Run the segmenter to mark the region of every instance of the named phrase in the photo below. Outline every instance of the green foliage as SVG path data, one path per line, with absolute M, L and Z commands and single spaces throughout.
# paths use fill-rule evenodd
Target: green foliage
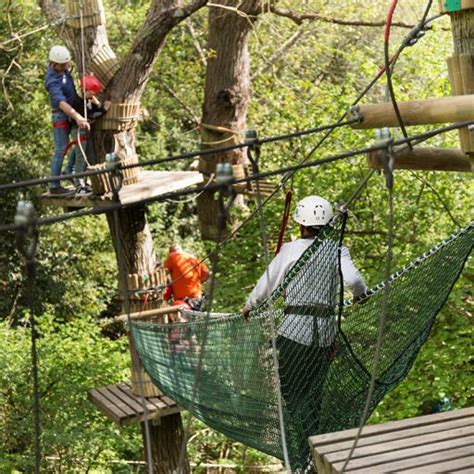
M 51 470 L 67 469 L 68 464 L 84 472 L 90 465 L 105 472 L 108 459 L 140 460 L 140 438 L 134 430 L 119 429 L 98 415 L 84 397 L 87 389 L 123 379 L 126 362 L 123 341 L 112 342 L 101 338 L 92 318 L 111 315 L 116 293 L 116 267 L 106 219 L 91 217 L 41 229 L 36 287 L 36 312 L 41 315 L 41 378 L 46 395 L 42 404 L 45 453 L 60 458 Z M 291 20 L 264 13 L 256 24 L 251 43 L 252 99 L 247 123 L 263 137 L 330 123 L 338 119 L 383 64 L 383 29 L 344 26 L 318 21 L 295 25 Z M 53 27 L 2 47 L 0 58 L 0 184 L 48 175 L 52 145 L 48 101 L 42 84 L 48 50 L 58 40 Z M 206 73 L 186 24 L 173 29 L 155 65 L 142 102 L 149 114 L 137 129 L 137 151 L 141 159 L 155 158 L 199 148 L 195 117 L 200 118 Z M 6 470 L 31 468 L 32 455 L 31 390 L 29 376 L 29 334 L 25 326 L 23 265 L 16 251 L 13 234 L 4 234 L 0 240 L 0 319 L 8 321 L 1 325 L 0 380 L 0 436 Z M 408 379 L 384 400 L 370 421 L 377 422 L 425 413 L 426 402 L 445 394 L 456 408 L 468 404 L 467 363 L 469 329 L 468 282 L 463 280 L 455 289 Z M 395 183 L 395 267 L 401 266 L 469 220 L 469 176 L 452 173 L 430 173 L 397 171 Z M 449 95 L 445 60 L 452 50 L 448 18 L 435 21 L 433 30 L 400 57 L 393 75 L 398 100 Z M 381 280 L 386 253 L 387 199 L 383 176 L 375 175 L 353 208 L 354 218 L 350 220 L 345 242 L 370 285 Z M 254 219 L 222 249 L 216 276 L 215 309 L 238 310 L 265 266 L 265 252 L 258 220 Z M 184 200 L 148 206 L 148 216 L 159 256 L 164 259 L 168 245 L 176 239 L 202 257 L 214 247 L 199 240 L 195 202 Z M 367 172 L 363 155 L 352 159 L 298 172 L 294 180 L 294 201 L 311 192 L 327 196 L 332 203 L 348 198 Z M 140 0 L 106 0 L 108 39 L 120 58 L 131 44 L 151 2 Z M 189 445 L 192 458 L 197 464 L 227 459 L 240 465 L 260 464 L 265 457 L 195 424 L 193 428 L 196 442 Z M 279 7 L 329 17 L 363 21 L 384 20 L 387 5 L 382 1 L 296 2 L 280 1 Z M 267 170 L 297 163 L 308 154 L 324 134 L 268 145 L 262 148 L 261 168 Z M 34 0 L 7 1 L 0 19 L 0 29 L 10 36 L 43 26 L 46 22 Z M 375 133 L 340 129 L 331 135 L 311 160 L 371 144 Z M 45 187 L 35 187 L 29 191 L 0 193 L 1 224 L 12 222 L 18 198 L 32 199 L 42 217 L 58 211 L 45 208 L 38 199 Z M 272 255 L 280 225 L 284 199 L 282 192 L 265 207 L 264 216 Z M 422 12 L 426 1 L 399 2 L 395 20 L 413 24 Z M 203 10 L 189 19 L 206 57 L 207 12 Z M 456 133 L 430 139 L 430 146 L 458 146 Z M 384 81 L 379 81 L 363 102 L 384 101 Z M 393 27 L 390 50 L 393 54 L 408 30 Z M 302 34 L 293 46 L 281 48 L 298 30 Z M 299 230 L 290 224 L 286 238 L 296 238 Z M 171 168 L 187 169 L 189 163 L 176 162 Z M 430 127 L 416 127 L 409 132 L 424 131 Z M 117 471 L 128 472 L 124 466 L 117 465 Z M 255 210 L 255 201 L 248 202 L 251 211 Z
M 48 470 L 59 472 L 69 469 L 84 472 L 91 467 L 106 466 L 109 460 L 139 455 L 141 448 L 140 436 L 136 428 L 118 430 L 115 424 L 105 420 L 87 399 L 87 393 L 90 388 L 122 381 L 128 372 L 129 356 L 125 340 L 111 341 L 102 337 L 96 323 L 86 318 L 78 319 L 66 325 L 55 323 L 55 318 L 50 314 L 45 314 L 38 319 L 39 330 L 38 349 L 42 435 L 41 442 L 47 458 Z M 28 472 L 32 470 L 34 429 L 30 347 L 30 330 L 26 327 L 11 328 L 5 323 L 0 324 L 0 364 L 2 368 L 0 372 L 0 471 L 9 472 L 15 469 Z

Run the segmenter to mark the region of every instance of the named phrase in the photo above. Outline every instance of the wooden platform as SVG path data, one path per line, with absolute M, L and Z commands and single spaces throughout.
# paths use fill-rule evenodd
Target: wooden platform
M 127 185 L 122 188 L 119 193 L 119 199 L 121 204 L 128 205 L 138 201 L 162 195 L 174 191 L 186 188 L 203 182 L 204 178 L 202 174 L 194 171 L 148 171 L 142 170 L 140 174 L 141 179 L 139 183 Z M 104 207 L 110 204 L 112 198 L 111 194 L 100 196 L 91 195 L 81 196 L 72 195 L 68 196 L 60 195 L 53 195 L 48 192 L 41 196 L 42 201 L 49 205 L 71 208 L 96 207 Z
M 125 383 L 90 390 L 88 394 L 89 400 L 104 414 L 109 418 L 120 425 L 136 423 L 145 421 L 145 417 L 141 398 L 136 396 L 132 393 L 130 384 Z M 181 410 L 175 402 L 168 397 L 161 395 L 162 396 L 146 398 L 146 405 L 148 412 L 148 420 L 155 420 L 161 417 L 177 413 Z
M 409 473 L 474 472 L 474 408 L 467 408 L 453 411 L 365 427 L 350 462 L 344 471 L 352 474 L 398 472 Z M 315 436 L 309 439 L 316 468 L 319 474 L 340 473 L 353 444 L 357 429 L 343 431 Z

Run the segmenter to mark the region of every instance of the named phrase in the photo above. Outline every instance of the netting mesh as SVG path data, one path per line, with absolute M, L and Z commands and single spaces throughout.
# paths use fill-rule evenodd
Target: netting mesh
M 450 237 L 370 291 L 361 305 L 343 304 L 338 250 L 342 232 L 342 224 L 325 230 L 306 251 L 288 274 L 280 287 L 245 322 L 239 314 L 210 314 L 191 312 L 187 315 L 188 322 L 163 324 L 135 321 L 131 325 L 137 349 L 144 366 L 156 385 L 180 405 L 189 409 L 194 394 L 193 414 L 213 428 L 235 439 L 281 459 L 283 455 L 278 411 L 276 373 L 280 378 L 283 416 L 287 448 L 292 470 L 304 469 L 310 463 L 308 436 L 357 426 L 363 411 L 369 386 L 382 302 L 385 291 L 388 299 L 386 324 L 378 373 L 369 413 L 373 411 L 386 392 L 399 383 L 408 372 L 421 346 L 428 336 L 435 318 L 457 279 L 472 248 L 474 227 L 469 226 Z M 275 371 L 272 337 L 276 344 L 278 367 Z

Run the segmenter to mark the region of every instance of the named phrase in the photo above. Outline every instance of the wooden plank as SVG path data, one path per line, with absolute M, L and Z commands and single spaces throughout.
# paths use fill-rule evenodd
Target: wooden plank
M 154 397 L 145 397 L 149 405 L 150 403 L 150 411 L 159 412 L 162 417 L 164 412 L 168 410 L 168 405 L 161 400 L 160 397 Z M 130 396 L 136 398 L 141 404 L 140 398 L 133 394 L 131 390 L 131 384 L 119 384 L 119 388 L 125 393 Z
M 137 201 L 154 197 L 188 187 L 193 185 L 202 183 L 204 179 L 203 175 L 196 172 L 171 172 L 167 175 L 162 174 L 166 172 L 144 172 L 141 173 L 145 176 L 142 182 L 124 187 L 119 193 L 119 197 L 122 204 L 130 204 Z
M 425 455 L 400 460 L 396 460 L 375 466 L 371 466 L 371 473 L 377 474 L 387 472 L 406 472 L 405 468 L 411 472 L 415 469 L 420 469 L 420 472 L 441 472 L 438 468 L 439 463 L 446 461 L 453 461 L 467 457 L 472 456 L 472 445 L 459 448 L 433 453 L 429 453 Z M 344 471 L 353 474 L 366 474 L 368 469 L 364 468 L 362 469 L 348 470 Z
M 453 440 L 431 443 L 399 450 L 389 452 L 385 452 L 375 455 L 367 455 L 364 457 L 360 457 L 357 448 L 355 452 L 356 458 L 352 459 L 348 465 L 348 469 L 356 469 L 366 468 L 368 471 L 377 465 L 392 461 L 394 459 L 404 459 L 411 458 L 434 452 L 444 451 L 467 446 L 471 446 L 474 442 L 474 436 L 468 436 L 464 435 Z M 347 451 L 344 456 L 339 455 L 342 453 L 331 454 L 324 456 L 325 462 L 330 463 L 336 472 L 340 472 L 350 451 Z M 342 459 L 338 462 L 334 462 L 332 458 L 337 458 Z M 468 433 L 472 433 L 472 430 L 468 430 Z
M 408 447 L 410 449 L 417 448 L 424 449 L 424 447 L 446 440 L 452 441 L 453 445 L 456 445 L 458 438 L 466 437 L 474 433 L 471 425 L 450 430 L 435 432 L 413 437 L 408 441 L 402 437 L 392 441 L 373 444 L 367 446 L 357 447 L 354 452 L 353 459 L 368 457 L 374 457 L 375 455 L 403 450 Z M 324 457 L 328 462 L 335 463 L 346 459 L 351 449 L 346 449 L 326 454 Z
M 474 94 L 468 95 L 453 96 L 438 98 L 432 98 L 425 100 L 398 102 L 398 106 L 401 115 L 406 126 L 415 125 L 448 123 L 472 120 L 474 120 Z M 393 107 L 392 102 L 385 103 L 362 105 L 359 108 L 359 112 L 362 117 L 362 121 L 350 125 L 355 129 L 366 129 L 386 127 L 398 127 L 399 123 Z M 347 112 L 348 119 L 354 118 L 353 112 Z
M 361 437 L 365 437 L 380 434 L 388 433 L 396 430 L 439 423 L 450 420 L 474 416 L 474 407 L 450 411 L 440 414 L 435 414 L 418 417 L 375 425 L 365 426 Z M 353 440 L 359 430 L 357 428 L 332 433 L 328 433 L 310 437 L 310 446 L 321 446 L 329 443 Z
M 392 431 L 384 434 L 379 434 L 372 436 L 362 437 L 359 441 L 357 446 L 358 448 L 375 444 L 385 443 L 401 439 L 405 440 L 407 444 L 411 443 L 413 437 L 439 432 L 444 433 L 450 430 L 469 426 L 474 428 L 474 417 L 466 417 L 464 418 L 450 420 L 440 423 L 426 425 Z M 351 449 L 354 441 L 353 439 L 345 441 L 333 443 L 317 447 L 318 453 L 322 455 L 343 450 Z
M 88 392 L 88 397 L 91 402 L 101 411 L 108 417 L 117 423 L 121 423 L 121 420 L 127 416 L 127 414 L 121 410 L 109 400 L 105 397 L 96 389 L 93 389 Z
M 129 411 L 135 416 L 143 413 L 143 408 L 140 397 L 136 397 L 130 392 L 128 393 L 120 389 L 120 385 L 112 386 L 106 388 L 115 397 L 127 406 L 129 407 Z
M 474 454 L 473 447 L 471 446 L 465 449 L 464 456 L 454 459 L 448 460 L 453 454 L 452 452 L 444 453 L 445 455 L 444 462 L 436 462 L 436 464 L 431 466 L 423 466 L 416 468 L 410 468 L 402 472 L 418 474 L 426 473 L 428 469 L 438 473 L 445 472 L 456 472 L 462 469 L 463 470 L 470 468 L 474 468 Z M 474 472 L 474 470 L 470 472 Z
M 140 200 L 159 196 L 163 194 L 181 189 L 198 184 L 202 183 L 204 179 L 203 175 L 197 172 L 189 171 L 150 171 L 142 170 L 140 174 L 142 179 L 137 183 L 123 186 L 119 193 L 119 199 L 122 204 L 131 204 Z M 69 195 L 71 196 L 53 195 L 46 193 L 41 196 L 42 201 L 49 205 L 64 207 L 104 207 L 110 205 L 112 197 L 111 195 L 95 196 L 96 195 L 83 196 Z
M 102 396 L 110 402 L 111 406 L 117 407 L 122 412 L 126 415 L 119 421 L 122 422 L 127 419 L 135 417 L 135 410 L 128 404 L 123 401 L 114 394 L 110 389 L 112 387 L 104 387 L 96 389 Z
M 170 398 L 165 395 L 162 395 L 161 397 L 162 401 L 166 403 L 169 406 L 167 407 L 172 407 L 177 406 L 176 402 Z

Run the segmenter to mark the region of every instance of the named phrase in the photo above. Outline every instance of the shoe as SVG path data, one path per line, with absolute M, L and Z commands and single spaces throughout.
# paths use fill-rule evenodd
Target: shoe
M 75 194 L 78 195 L 83 196 L 87 195 L 92 194 L 93 191 L 91 187 L 87 185 L 79 185 L 76 189 Z
M 50 189 L 50 194 L 55 195 L 70 195 L 74 194 L 74 190 L 69 188 L 65 188 L 61 186 L 57 186 L 59 187 L 51 188 Z

